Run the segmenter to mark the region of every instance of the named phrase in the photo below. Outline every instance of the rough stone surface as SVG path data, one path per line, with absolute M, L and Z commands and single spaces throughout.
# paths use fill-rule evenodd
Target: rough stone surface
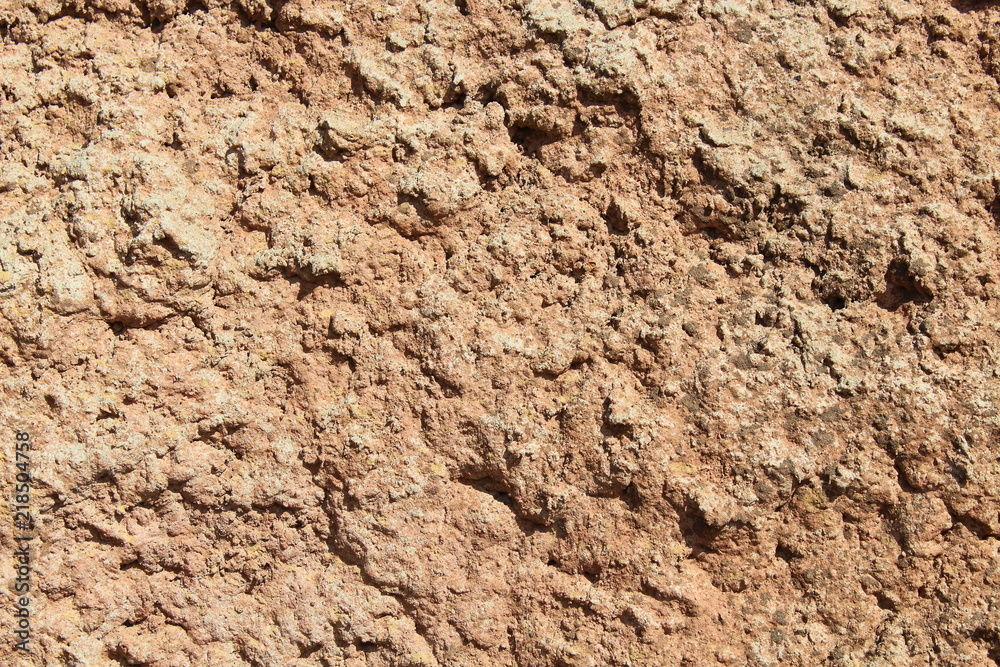
M 1000 231 L 1000 8 L 993 2 L 921 0 L 356 0 L 0 0 L 0 417 L 8 462 L 15 428 L 32 432 L 38 541 L 31 657 L 0 649 L 0 665 L 143 667 L 823 665 L 992 665 L 1000 661 L 1000 420 Z M 12 525 L 2 519 L 3 630 L 11 626 Z M 15 469 L 5 462 L 1 481 L 9 490 Z

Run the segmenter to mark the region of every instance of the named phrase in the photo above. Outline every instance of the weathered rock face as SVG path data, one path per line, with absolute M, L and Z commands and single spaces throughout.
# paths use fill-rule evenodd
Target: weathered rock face
M 5 0 L 0 5 L 0 424 L 32 432 L 38 527 L 33 657 L 1 655 L 0 664 L 215 666 L 980 665 L 1000 662 L 1000 421 L 1000 263 L 1000 7 L 991 2 L 584 0 L 329 1 Z

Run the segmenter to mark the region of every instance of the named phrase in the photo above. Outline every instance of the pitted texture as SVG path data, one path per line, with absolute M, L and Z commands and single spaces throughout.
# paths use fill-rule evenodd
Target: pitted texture
M 33 656 L 0 655 L 0 665 L 291 667 L 778 665 L 991 665 L 1000 661 L 999 245 L 1000 205 L 1000 8 L 989 2 L 826 0 L 457 0 L 336 2 L 331 0 L 5 0 L 0 7 L 0 424 L 32 432 L 38 525 Z

